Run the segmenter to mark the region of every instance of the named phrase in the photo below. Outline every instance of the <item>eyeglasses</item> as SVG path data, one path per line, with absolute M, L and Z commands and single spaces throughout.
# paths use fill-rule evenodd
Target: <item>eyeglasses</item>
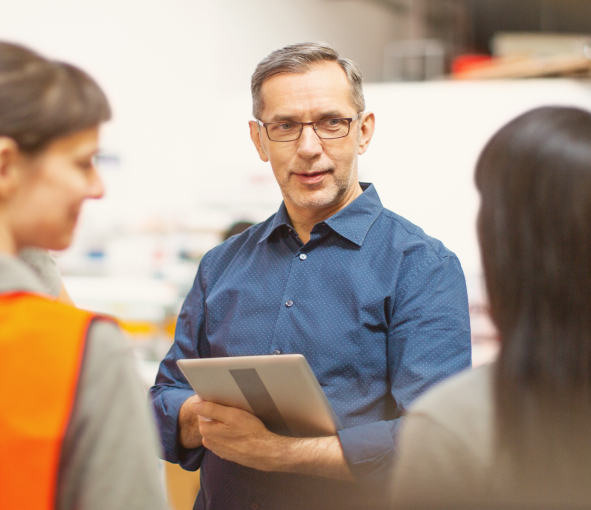
M 276 142 L 288 142 L 297 140 L 301 135 L 304 126 L 311 125 L 318 137 L 322 139 L 336 139 L 345 137 L 349 134 L 351 122 L 360 118 L 361 113 L 359 113 L 351 118 L 332 118 L 324 119 L 314 122 L 281 121 L 277 122 L 264 123 L 257 119 L 257 124 L 265 128 L 269 139 Z

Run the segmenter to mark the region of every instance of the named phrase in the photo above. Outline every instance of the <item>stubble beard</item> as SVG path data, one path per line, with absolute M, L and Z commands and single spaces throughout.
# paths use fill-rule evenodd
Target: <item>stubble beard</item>
M 332 206 L 340 202 L 347 193 L 353 184 L 355 172 L 352 171 L 347 177 L 337 177 L 333 172 L 324 179 L 330 181 L 317 190 L 309 189 L 298 189 L 297 185 L 294 181 L 298 178 L 291 174 L 281 188 L 285 199 L 289 201 L 299 208 L 306 209 L 320 209 Z M 294 185 L 288 181 L 293 178 Z

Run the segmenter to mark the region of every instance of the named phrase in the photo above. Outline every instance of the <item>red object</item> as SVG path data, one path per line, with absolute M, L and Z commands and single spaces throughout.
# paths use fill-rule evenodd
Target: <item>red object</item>
M 480 69 L 488 64 L 492 61 L 492 57 L 490 55 L 478 54 L 464 54 L 466 55 L 461 55 L 455 58 L 452 64 L 452 73 L 455 75 L 464 73 L 476 69 Z

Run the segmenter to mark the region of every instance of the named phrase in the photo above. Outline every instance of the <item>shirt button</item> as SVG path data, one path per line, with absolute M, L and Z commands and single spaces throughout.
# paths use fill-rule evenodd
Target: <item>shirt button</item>
M 288 300 L 285 304 L 285 306 L 289 308 L 290 307 L 294 304 L 292 300 Z
M 274 351 L 273 354 L 276 355 L 280 355 L 281 353 L 282 352 L 278 349 Z
M 251 509 L 254 510 L 258 510 L 259 506 L 257 503 L 252 503 L 250 506 Z
M 303 253 L 299 255 L 300 260 L 304 261 L 305 260 L 307 259 L 307 255 Z

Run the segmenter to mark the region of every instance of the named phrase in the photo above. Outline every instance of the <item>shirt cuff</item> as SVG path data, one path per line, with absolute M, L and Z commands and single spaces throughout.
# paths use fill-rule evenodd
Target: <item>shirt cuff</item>
M 188 398 L 195 395 L 194 390 L 184 389 L 176 389 L 167 391 L 163 396 L 163 404 L 159 410 L 156 405 L 156 413 L 159 419 L 162 447 L 164 455 L 164 460 L 173 463 L 177 463 L 186 470 L 193 471 L 198 469 L 204 454 L 204 448 L 202 447 L 191 449 L 184 448 L 180 443 L 178 435 L 178 424 L 179 412 L 182 405 Z
M 339 437 L 346 461 L 350 470 L 356 481 L 375 483 L 386 482 L 390 479 L 395 455 L 395 445 L 390 426 L 385 420 L 373 423 L 366 424 L 351 428 L 342 430 L 338 432 Z

